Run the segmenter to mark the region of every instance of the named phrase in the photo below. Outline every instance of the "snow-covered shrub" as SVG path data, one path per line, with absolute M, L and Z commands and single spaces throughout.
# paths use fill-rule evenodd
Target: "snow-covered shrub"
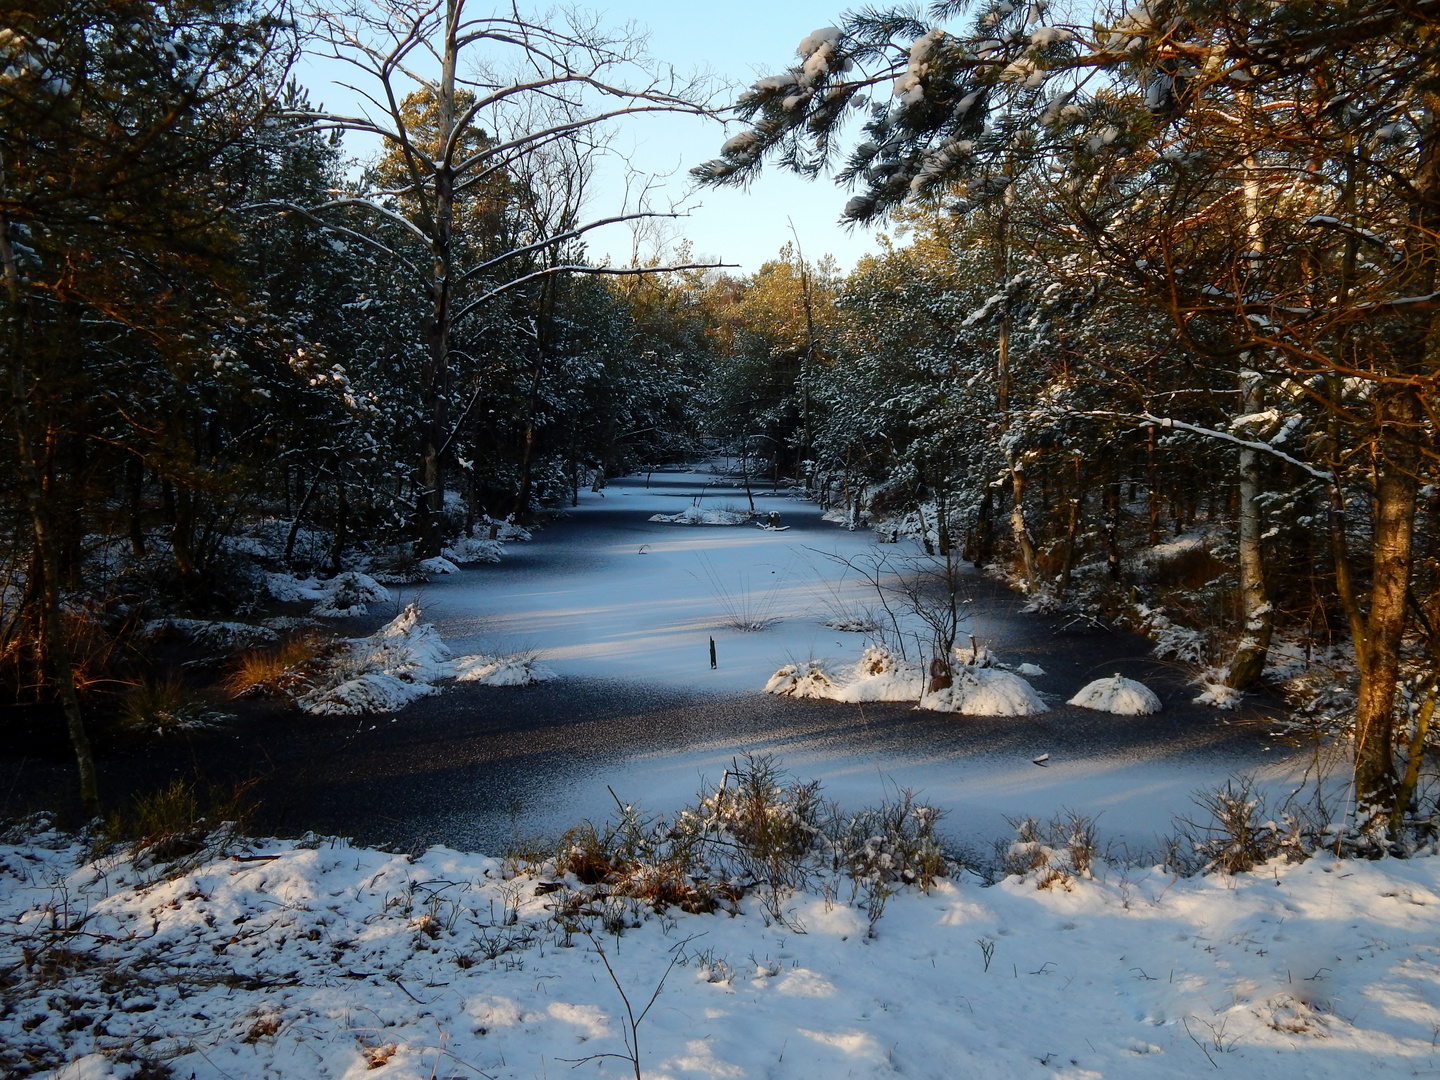
M 318 580 L 314 578 L 298 579 L 291 573 L 265 573 L 265 587 L 272 599 L 285 603 L 307 601 L 314 602 L 323 598 Z
M 1143 684 L 1123 677 L 1118 673 L 1111 677 L 1093 681 L 1081 689 L 1068 703 L 1075 706 L 1120 715 L 1133 716 L 1153 714 L 1161 711 L 1162 704 L 1158 696 Z
M 141 628 L 142 637 L 158 640 L 167 637 L 179 637 L 201 646 L 226 652 L 279 643 L 280 638 L 276 631 L 267 627 L 238 622 L 171 617 L 149 621 Z
M 1033 817 L 1009 820 L 1018 837 L 1004 850 L 1001 864 L 1006 874 L 1032 878 L 1039 889 L 1048 889 L 1058 885 L 1068 892 L 1076 878 L 1092 877 L 1091 869 L 1100 852 L 1094 819 L 1068 811 L 1043 824 Z
M 1192 699 L 1195 704 L 1206 705 L 1219 710 L 1232 710 L 1239 706 L 1244 697 L 1244 693 L 1225 684 L 1219 673 L 1209 672 L 1196 683 L 1202 691 Z
M 134 686 L 124 698 L 119 716 L 120 722 L 132 731 L 148 735 L 164 735 L 211 726 L 230 717 L 205 707 L 176 677 L 161 681 L 143 680 Z
M 350 640 L 327 673 L 323 683 L 297 699 L 297 705 L 306 712 L 318 715 L 351 715 L 399 710 L 418 698 L 439 692 L 432 683 L 452 676 L 451 653 L 432 624 L 419 622 L 420 610 L 413 604 L 369 638 Z
M 392 598 L 389 590 L 372 577 L 362 573 L 353 571 L 340 574 L 319 586 L 320 599 L 310 614 L 320 617 L 335 618 L 361 616 L 368 613 L 368 604 L 389 602 Z
M 1229 779 L 1223 786 L 1197 793 L 1192 799 L 1209 817 L 1199 822 L 1184 820 L 1181 824 L 1184 839 L 1191 849 L 1192 867 L 1197 860 L 1203 872 L 1242 873 L 1282 854 L 1291 862 L 1307 858 L 1314 843 L 1298 812 L 1290 810 L 1280 815 L 1278 821 L 1268 816 L 1264 794 L 1256 789 L 1252 777 L 1240 776 Z
M 1154 643 L 1153 654 L 1158 658 L 1175 660 L 1182 663 L 1205 664 L 1208 645 L 1207 636 L 1199 631 L 1175 623 L 1162 612 L 1140 604 L 1137 609 L 1140 631 L 1150 637 Z

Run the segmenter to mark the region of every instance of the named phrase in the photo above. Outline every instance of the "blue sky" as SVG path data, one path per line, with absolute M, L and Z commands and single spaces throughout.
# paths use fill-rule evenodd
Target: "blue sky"
M 615 28 L 633 22 L 649 30 L 651 55 L 685 72 L 702 68 L 743 88 L 761 72 L 774 72 L 792 60 L 796 44 L 814 29 L 835 23 L 846 5 L 825 0 L 787 0 L 783 3 L 742 0 L 702 3 L 633 0 L 624 4 L 588 5 Z M 676 223 L 675 229 L 693 242 L 695 252 L 739 265 L 743 272 L 753 272 L 790 238 L 789 219 L 793 221 L 808 260 L 830 253 L 848 270 L 859 256 L 876 248 L 873 232 L 843 230 L 836 222 L 848 195 L 826 178 L 811 182 L 769 169 L 749 190 L 706 190 L 695 197 L 691 216 Z M 643 171 L 673 174 L 664 184 L 664 194 L 677 199 L 691 189 L 687 169 L 715 155 L 727 135 L 720 125 L 691 118 L 639 116 L 619 129 L 614 146 Z M 337 109 L 352 108 L 353 94 L 333 84 L 334 69 L 308 62 L 296 72 L 315 100 Z M 590 212 L 603 217 L 623 200 L 621 170 L 613 164 L 599 170 Z M 592 253 L 628 260 L 632 242 L 629 231 L 617 228 L 592 234 Z M 485 0 L 471 0 L 477 12 L 488 6 Z M 355 144 L 351 151 L 362 155 L 367 149 Z

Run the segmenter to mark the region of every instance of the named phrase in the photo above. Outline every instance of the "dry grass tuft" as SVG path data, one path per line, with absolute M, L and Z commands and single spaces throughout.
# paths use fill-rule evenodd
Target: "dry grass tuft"
M 311 680 L 321 662 L 333 653 L 335 645 L 333 637 L 317 631 L 290 636 L 275 648 L 248 651 L 238 657 L 221 683 L 224 689 L 236 698 L 252 694 L 292 696 L 309 688 Z

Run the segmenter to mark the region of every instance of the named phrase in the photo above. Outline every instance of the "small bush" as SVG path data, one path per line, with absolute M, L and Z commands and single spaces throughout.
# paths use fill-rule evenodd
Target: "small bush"
M 1210 816 L 1208 821 L 1197 822 L 1186 819 L 1181 820 L 1182 841 L 1188 844 L 1193 854 L 1191 858 L 1204 872 L 1241 873 L 1282 854 L 1291 862 L 1308 857 L 1306 829 L 1298 813 L 1292 811 L 1280 814 L 1278 820 L 1268 817 L 1264 794 L 1255 790 L 1253 777 L 1231 777 L 1222 787 L 1196 793 L 1191 799 Z
M 252 784 L 241 785 L 227 792 L 212 787 L 202 795 L 193 784 L 177 779 L 166 788 L 136 797 L 129 810 L 112 813 L 103 832 L 109 842 L 130 842 L 138 865 L 152 865 L 169 862 L 199 852 L 217 829 L 226 826 L 232 834 L 242 832 L 254 808 L 246 797 Z
M 135 685 L 124 698 L 119 715 L 120 723 L 126 728 L 139 733 L 164 735 L 187 729 L 205 726 L 223 717 L 197 700 L 178 678 L 172 676 L 162 681 L 143 680 Z
M 1047 889 L 1059 886 L 1068 891 L 1076 878 L 1089 877 L 1099 852 L 1096 826 L 1093 818 L 1068 811 L 1043 824 L 1034 818 L 1008 819 L 1018 837 L 1000 852 L 1001 866 L 1006 874 L 1024 877 L 1033 876 L 1038 888 Z

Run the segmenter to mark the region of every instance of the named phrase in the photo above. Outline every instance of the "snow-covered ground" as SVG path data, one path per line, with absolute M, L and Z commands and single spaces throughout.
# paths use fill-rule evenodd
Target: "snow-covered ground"
M 784 926 L 747 898 L 737 914 L 690 915 L 601 899 L 566 917 L 556 911 L 579 883 L 511 875 L 501 861 L 437 848 L 413 858 L 329 842 L 261 842 L 230 857 L 217 851 L 168 876 L 117 858 L 93 862 L 55 836 L 49 842 L 0 845 L 0 1069 L 17 1078 L 66 1060 L 65 1080 L 164 1075 L 211 1080 L 282 1077 L 523 1078 L 577 1075 L 632 1076 L 626 999 L 637 1017 L 639 1075 L 647 1079 L 877 1076 L 1022 1078 L 1049 1075 L 1077 1080 L 1168 1077 L 1331 1078 L 1432 1075 L 1440 1071 L 1440 951 L 1434 914 L 1440 906 L 1440 859 L 1274 863 L 1245 876 L 1178 879 L 1160 869 L 1116 869 L 1041 890 L 1032 878 L 1010 878 L 987 889 L 971 876 L 891 895 L 874 927 L 846 895 L 795 894 L 784 903 Z

